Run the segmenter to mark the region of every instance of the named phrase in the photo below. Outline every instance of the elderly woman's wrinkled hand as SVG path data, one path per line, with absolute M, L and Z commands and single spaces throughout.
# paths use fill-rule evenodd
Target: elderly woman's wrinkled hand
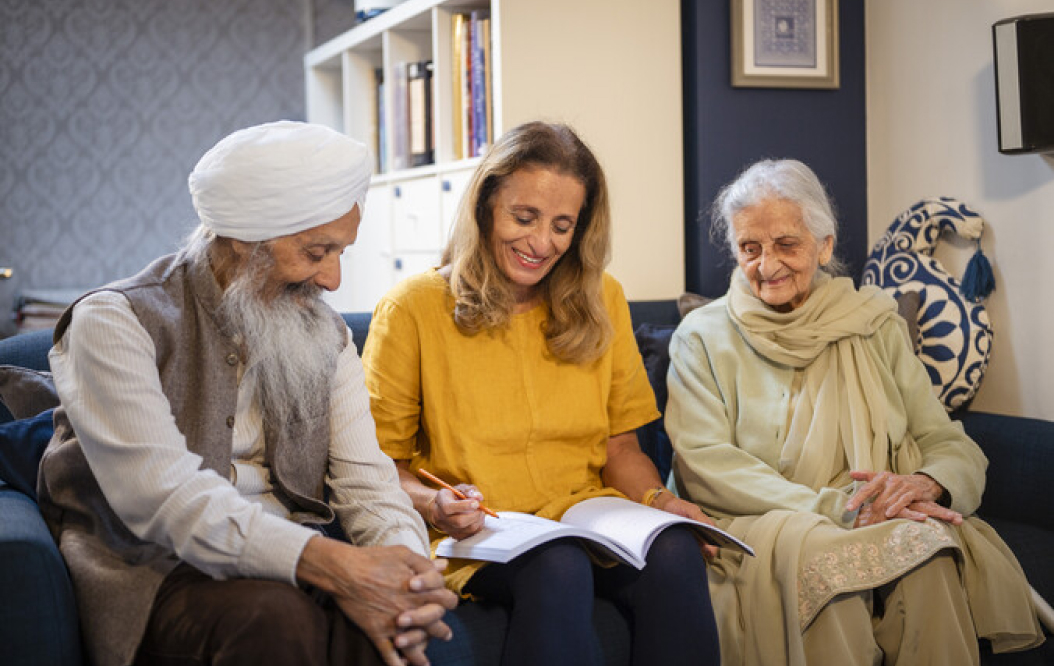
M 847 511 L 860 510 L 853 527 L 862 527 L 897 518 L 902 518 L 921 522 L 930 517 L 957 525 L 964 519 L 960 513 L 940 505 L 938 501 L 944 492 L 943 487 L 933 479 L 923 474 L 902 475 L 886 472 L 852 471 L 850 476 L 855 480 L 865 482 L 850 499 L 846 506 Z

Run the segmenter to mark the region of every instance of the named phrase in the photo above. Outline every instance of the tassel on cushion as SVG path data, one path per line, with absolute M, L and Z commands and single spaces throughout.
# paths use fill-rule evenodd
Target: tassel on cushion
M 986 298 L 995 289 L 995 282 L 993 273 L 990 263 L 983 253 L 978 242 L 978 249 L 968 263 L 963 276 L 960 290 L 964 297 L 971 302 L 977 303 Z

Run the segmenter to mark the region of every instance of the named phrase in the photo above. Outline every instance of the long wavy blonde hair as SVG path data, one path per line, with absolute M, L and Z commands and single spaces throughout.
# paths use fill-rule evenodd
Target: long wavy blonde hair
M 585 188 L 585 196 L 569 248 L 538 286 L 549 312 L 544 332 L 550 352 L 558 359 L 574 363 L 587 363 L 601 355 L 611 340 L 612 329 L 602 298 L 603 271 L 610 258 L 610 210 L 605 176 L 594 155 L 569 126 L 531 121 L 504 134 L 486 154 L 469 183 L 458 209 L 449 241 L 441 262 L 451 267 L 450 283 L 455 299 L 454 317 L 459 328 L 470 334 L 504 326 L 510 319 L 515 303 L 511 284 L 498 265 L 490 244 L 493 222 L 494 198 L 506 178 L 524 167 L 541 167 L 579 180 Z

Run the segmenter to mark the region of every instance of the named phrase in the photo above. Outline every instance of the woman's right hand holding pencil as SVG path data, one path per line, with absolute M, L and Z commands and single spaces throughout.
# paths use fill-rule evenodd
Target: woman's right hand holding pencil
M 483 495 L 474 485 L 466 484 L 452 485 L 424 469 L 411 469 L 409 460 L 396 460 L 396 466 L 399 472 L 401 485 L 413 502 L 415 508 L 432 528 L 459 540 L 469 537 L 477 533 L 483 528 L 485 515 L 499 516 L 483 504 Z M 422 483 L 422 479 L 428 482 L 428 486 Z
M 458 540 L 466 538 L 479 532 L 484 524 L 485 513 L 482 507 L 483 495 L 475 486 L 468 484 L 459 484 L 454 488 L 465 497 L 462 499 L 458 498 L 452 490 L 440 488 L 428 503 L 425 513 L 426 521 L 436 529 Z

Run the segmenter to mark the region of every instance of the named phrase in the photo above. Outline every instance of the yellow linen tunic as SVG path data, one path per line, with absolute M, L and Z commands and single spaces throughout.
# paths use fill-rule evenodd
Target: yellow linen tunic
M 636 429 L 660 416 L 632 331 L 628 307 L 619 282 L 605 274 L 602 296 L 614 330 L 614 340 L 598 360 L 580 365 L 559 361 L 549 353 L 542 331 L 549 310 L 544 305 L 512 317 L 507 327 L 467 336 L 453 322 L 453 295 L 446 280 L 433 269 L 398 284 L 376 307 L 362 358 L 381 450 L 396 460 L 410 460 L 413 470 L 422 466 L 452 484 L 471 483 L 481 490 L 490 509 L 526 512 L 557 520 L 574 503 L 595 496 L 620 494 L 603 486 L 600 474 L 606 462 L 608 437 Z M 458 592 L 480 565 L 454 560 L 447 572 L 448 585 Z M 432 531 L 433 545 L 442 536 Z

